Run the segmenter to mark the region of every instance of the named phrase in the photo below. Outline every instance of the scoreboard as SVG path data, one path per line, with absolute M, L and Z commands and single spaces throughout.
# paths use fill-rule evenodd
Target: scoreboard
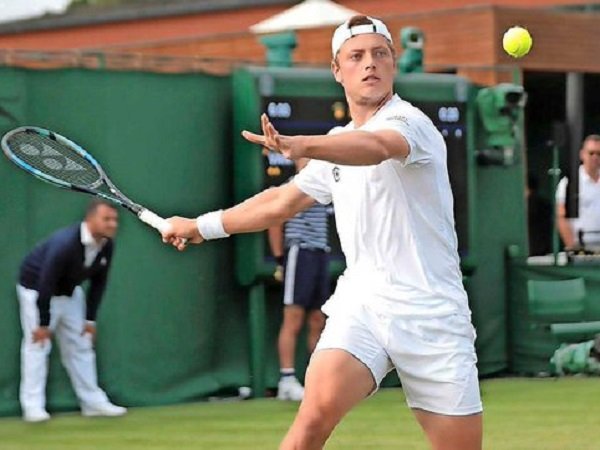
M 468 163 L 469 155 L 467 147 L 467 126 L 466 122 L 467 106 L 465 102 L 411 102 L 422 110 L 429 117 L 445 139 L 447 150 L 447 163 L 450 181 L 454 199 L 454 215 L 458 241 L 458 251 L 463 263 L 468 259 L 470 250 L 469 214 L 470 210 L 468 202 L 469 194 L 469 181 Z
M 237 132 L 243 129 L 260 131 L 259 115 L 266 113 L 277 130 L 283 134 L 294 135 L 326 134 L 330 129 L 347 124 L 351 120 L 342 89 L 327 70 L 278 68 L 251 68 L 245 67 L 234 74 L 234 125 Z M 455 202 L 454 209 L 459 248 L 463 270 L 468 272 L 474 265 L 472 222 L 474 203 L 472 192 L 474 165 L 473 148 L 474 138 L 470 125 L 474 119 L 473 90 L 465 79 L 449 75 L 410 74 L 398 76 L 395 90 L 404 99 L 411 102 L 429 116 L 446 140 L 448 169 Z M 295 165 L 280 154 L 260 149 L 238 137 L 234 149 L 234 185 L 236 201 L 240 201 L 268 187 L 286 182 L 295 172 Z M 273 274 L 274 263 L 269 254 L 265 232 L 236 237 L 236 270 L 239 281 L 246 285 Z M 333 272 L 339 272 L 343 267 L 343 258 L 335 230 L 335 221 L 331 214 L 330 240 L 332 248 Z

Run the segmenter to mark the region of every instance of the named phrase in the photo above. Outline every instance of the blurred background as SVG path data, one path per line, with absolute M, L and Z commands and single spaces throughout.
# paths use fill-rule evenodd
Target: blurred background
M 47 127 L 67 136 L 94 154 L 123 193 L 164 215 L 191 215 L 228 206 L 284 179 L 290 164 L 265 158 L 260 150 L 238 137 L 242 129 L 259 130 L 259 114 L 265 111 L 282 133 L 318 134 L 349 120 L 342 91 L 329 72 L 333 28 L 358 12 L 384 19 L 393 34 L 398 54 L 397 92 L 429 115 L 446 139 L 462 267 L 478 337 L 479 373 L 484 377 L 548 374 L 550 357 L 562 342 L 582 342 L 600 331 L 600 258 L 592 251 L 564 252 L 554 225 L 554 191 L 562 175 L 576 180 L 582 138 L 600 129 L 600 3 L 562 0 L 449 1 L 279 0 L 58 0 L 22 1 L 0 0 L 0 133 L 25 124 Z M 263 233 L 216 242 L 179 254 L 163 245 L 156 234 L 123 211 L 109 287 L 99 315 L 98 363 L 101 383 L 116 402 L 130 406 L 176 403 L 235 393 L 242 386 L 251 386 L 254 396 L 271 395 L 278 378 L 276 338 L 281 319 L 280 286 L 271 278 L 275 266 Z M 55 229 L 80 219 L 88 198 L 44 185 L 3 161 L 0 170 L 0 415 L 19 415 L 18 399 L 20 327 L 14 290 L 19 263 L 30 248 Z M 532 306 L 530 281 L 557 281 L 583 278 L 586 291 L 576 312 L 547 314 Z M 57 355 L 53 353 L 48 390 L 49 410 L 73 410 L 78 405 Z M 502 34 L 513 25 L 527 27 L 534 39 L 529 55 L 516 60 L 502 51 Z M 577 182 L 568 191 L 570 217 L 577 217 Z M 343 271 L 343 256 L 334 244 L 332 274 Z M 298 352 L 297 371 L 302 374 L 308 355 Z M 399 384 L 393 376 L 386 385 Z

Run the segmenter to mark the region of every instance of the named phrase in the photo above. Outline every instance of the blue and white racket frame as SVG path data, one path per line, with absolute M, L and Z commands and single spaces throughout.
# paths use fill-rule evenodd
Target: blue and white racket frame
M 55 132 L 44 128 L 33 126 L 22 126 L 7 132 L 2 138 L 0 144 L 6 157 L 19 167 L 39 179 L 64 189 L 68 189 L 96 196 L 117 204 L 134 213 L 140 220 L 156 229 L 161 233 L 166 232 L 171 228 L 170 224 L 164 219 L 148 209 L 134 202 L 122 193 L 111 181 L 95 158 L 73 141 Z M 62 144 L 68 147 L 90 163 L 99 174 L 99 179 L 90 187 L 82 186 L 67 182 L 45 173 L 25 162 L 12 151 L 8 142 L 13 135 L 26 132 L 43 136 Z M 113 196 L 94 189 L 105 184 Z

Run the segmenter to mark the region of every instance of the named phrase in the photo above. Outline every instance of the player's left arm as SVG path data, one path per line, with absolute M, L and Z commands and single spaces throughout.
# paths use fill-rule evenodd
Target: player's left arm
M 336 164 L 349 165 L 373 165 L 392 158 L 402 159 L 407 157 L 410 152 L 410 145 L 405 136 L 398 131 L 391 129 L 373 131 L 355 130 L 337 134 L 310 136 L 293 136 L 281 135 L 268 120 L 267 116 L 263 114 L 261 118 L 263 131 L 263 136 L 246 131 L 242 133 L 245 138 L 254 143 L 279 151 L 289 159 L 295 160 L 303 157 L 331 162 Z
M 298 147 L 298 153 L 310 158 L 327 161 L 337 164 L 346 165 L 375 165 L 389 159 L 404 159 L 410 154 L 410 147 L 406 139 L 400 132 L 393 130 L 386 130 L 368 131 L 357 130 L 333 135 L 307 136 L 298 136 L 292 137 Z

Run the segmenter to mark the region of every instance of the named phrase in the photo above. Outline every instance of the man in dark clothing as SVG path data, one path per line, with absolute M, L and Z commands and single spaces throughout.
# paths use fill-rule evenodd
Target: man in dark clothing
M 88 208 L 84 221 L 57 231 L 33 249 L 22 262 L 17 286 L 23 335 L 21 350 L 21 374 L 20 399 L 24 420 L 31 422 L 41 422 L 50 418 L 45 408 L 45 391 L 48 369 L 48 358 L 51 348 L 51 335 L 56 334 L 60 347 L 62 360 L 81 404 L 82 414 L 86 416 L 118 416 L 126 413 L 126 409 L 112 404 L 97 384 L 96 363 L 93 342 L 95 335 L 95 317 L 105 287 L 113 251 L 112 239 L 117 232 L 118 216 L 115 207 L 101 200 L 93 200 Z M 90 279 L 87 301 L 80 283 Z

